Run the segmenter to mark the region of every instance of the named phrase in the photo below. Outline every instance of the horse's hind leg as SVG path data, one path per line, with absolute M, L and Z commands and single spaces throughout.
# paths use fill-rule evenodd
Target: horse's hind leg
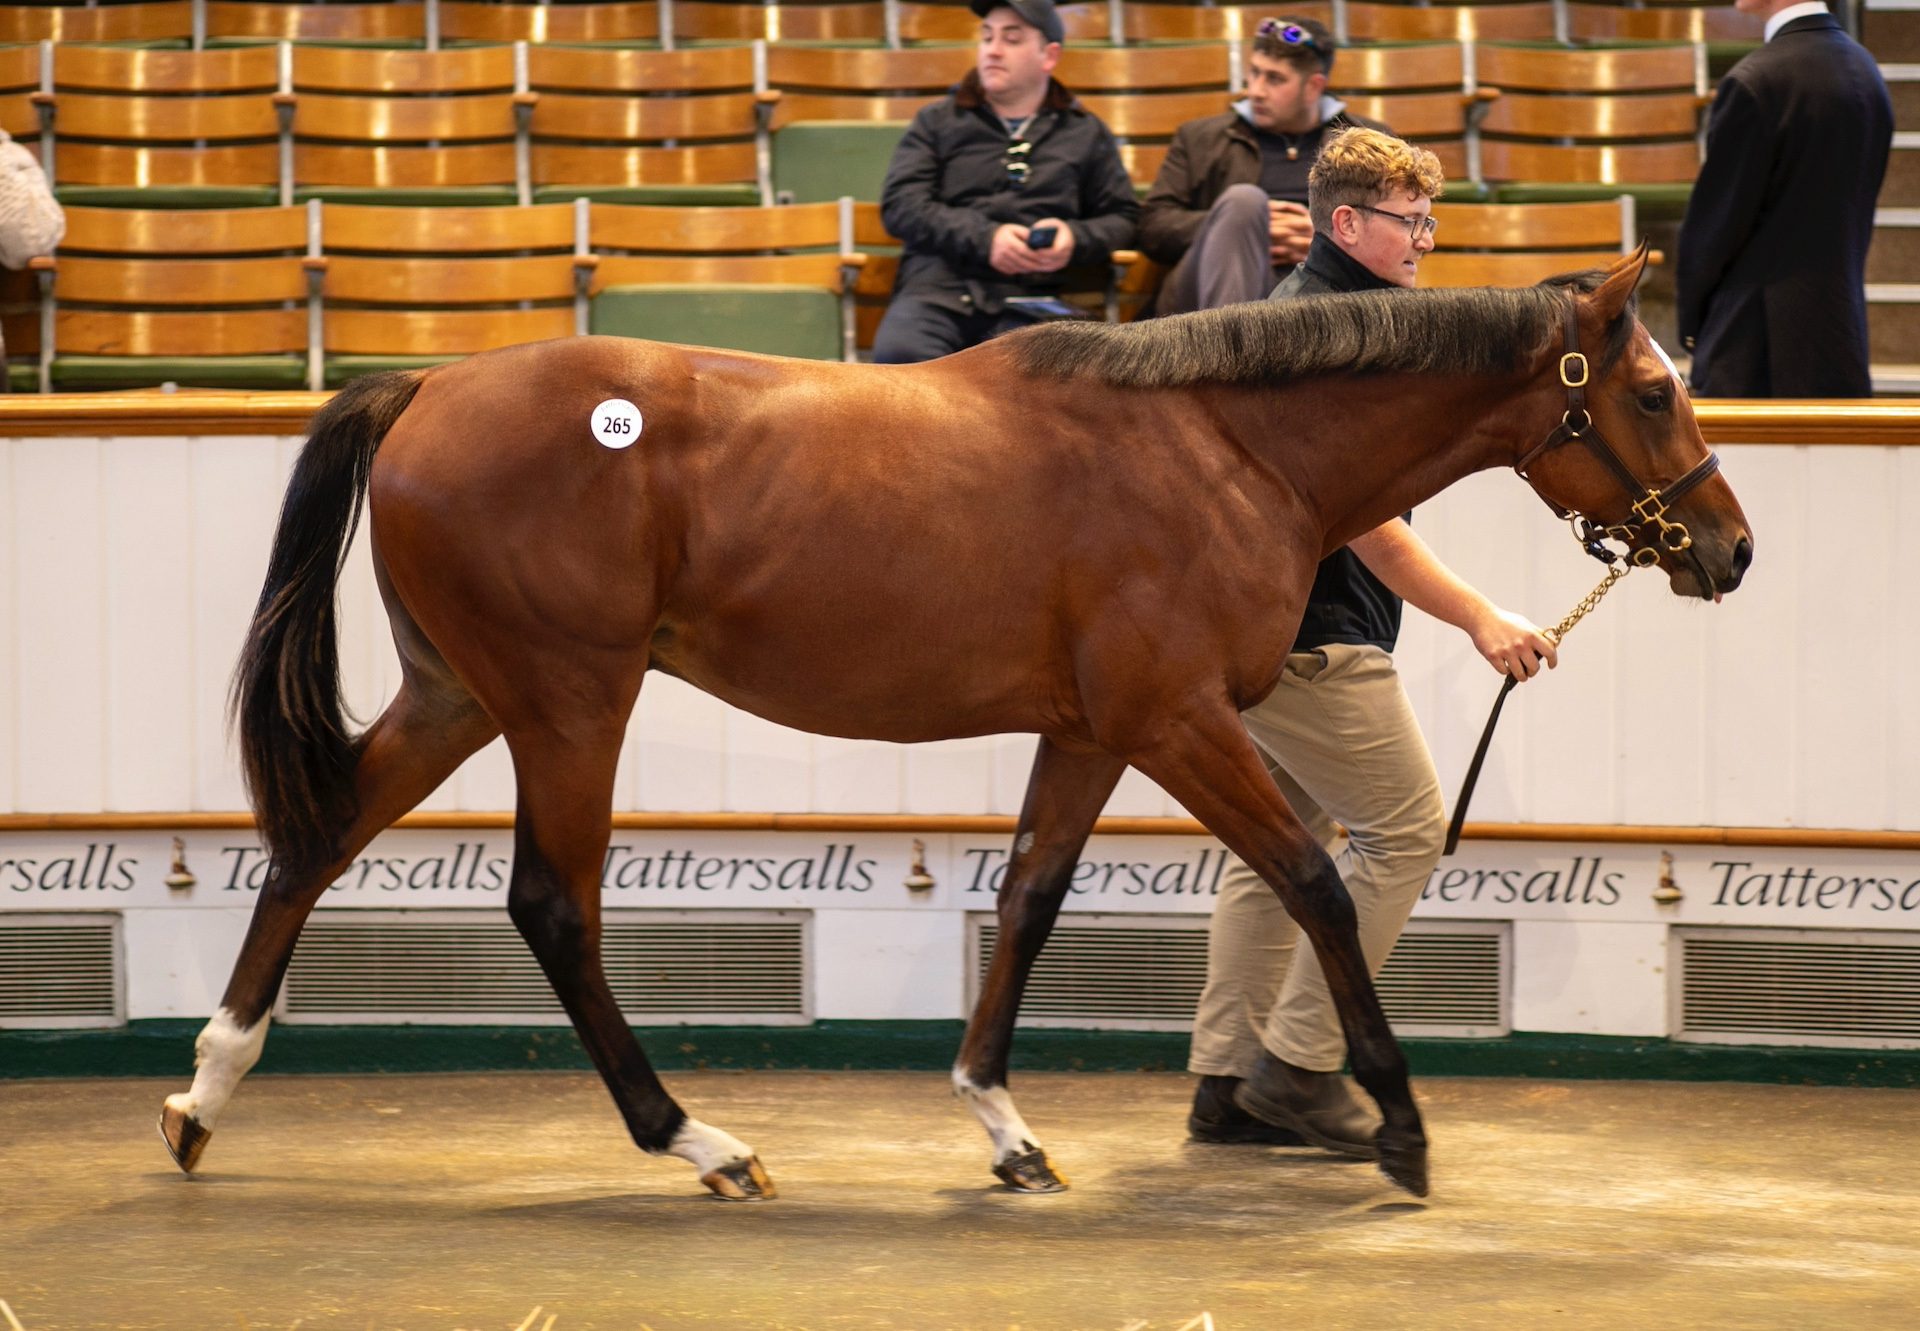
M 274 863 L 258 895 L 247 933 L 219 1009 L 195 1042 L 196 1071 L 191 1090 L 168 1096 L 161 1120 L 161 1134 L 178 1165 L 192 1172 L 219 1116 L 237 1084 L 258 1059 L 267 1034 L 267 1014 L 277 994 L 301 928 L 318 899 L 376 834 L 425 798 L 465 760 L 498 733 L 489 717 L 452 677 L 410 668 L 399 692 L 362 739 L 354 779 L 357 813 L 334 841 L 336 852 L 329 863 L 306 865 Z
M 728 1201 L 771 1198 L 776 1190 L 750 1147 L 724 1132 L 689 1117 L 667 1093 L 622 1014 L 605 977 L 601 953 L 600 897 L 604 858 L 610 838 L 612 789 L 624 726 L 615 722 L 590 733 L 508 730 L 519 787 L 514 866 L 509 896 L 509 914 L 538 960 L 617 1105 L 637 1146 L 651 1154 L 672 1154 L 693 1163 L 707 1188 Z
M 1405 1060 L 1381 1008 L 1359 943 L 1354 906 L 1333 863 L 1295 815 L 1268 774 L 1238 716 L 1223 702 L 1220 707 L 1158 727 L 1129 758 L 1265 878 L 1314 945 L 1345 1033 L 1353 1074 L 1382 1110 L 1383 1122 L 1377 1136 L 1380 1169 L 1394 1182 L 1419 1196 L 1427 1193 L 1427 1143 L 1411 1092 Z
M 1045 737 L 1040 743 L 1016 835 L 1010 866 L 996 903 L 1000 928 L 995 949 L 953 1073 L 954 1087 L 986 1128 L 994 1147 L 993 1171 L 1011 1190 L 1027 1192 L 1056 1192 L 1067 1186 L 1014 1106 L 1007 1087 L 1009 1050 L 1022 991 L 1071 883 L 1072 873 L 1096 818 L 1125 769 L 1125 763 L 1098 749 L 1068 749 Z

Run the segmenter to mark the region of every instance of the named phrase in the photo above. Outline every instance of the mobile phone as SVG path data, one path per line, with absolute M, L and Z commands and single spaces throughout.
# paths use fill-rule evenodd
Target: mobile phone
M 1040 226 L 1030 229 L 1027 239 L 1028 246 L 1032 249 L 1043 249 L 1051 247 L 1056 237 L 1057 228 L 1053 226 Z

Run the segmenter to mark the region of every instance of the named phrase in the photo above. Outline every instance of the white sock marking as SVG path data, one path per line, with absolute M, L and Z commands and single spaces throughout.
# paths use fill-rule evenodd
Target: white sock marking
M 204 1129 L 211 1130 L 241 1079 L 256 1063 L 262 1051 L 270 1020 L 264 1016 L 250 1028 L 241 1028 L 231 1011 L 221 1007 L 196 1039 L 196 1074 L 190 1091 L 168 1096 L 167 1105 L 195 1119 Z
M 955 1092 L 975 1115 L 990 1136 L 995 1149 L 994 1164 L 1003 1163 L 1012 1157 L 1040 1149 L 1040 1144 L 1015 1107 L 1009 1091 L 1004 1087 L 981 1088 L 960 1068 L 956 1066 L 952 1075 Z
M 690 1161 L 702 1177 L 723 1166 L 737 1164 L 754 1156 L 752 1148 L 723 1131 L 689 1117 L 666 1148 L 666 1153 Z

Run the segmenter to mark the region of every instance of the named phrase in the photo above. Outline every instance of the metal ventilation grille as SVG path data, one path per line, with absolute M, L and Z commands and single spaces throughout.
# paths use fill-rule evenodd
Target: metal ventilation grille
M 1188 1030 L 1206 979 L 1206 920 L 1192 917 L 1088 916 L 1057 924 L 1034 967 L 1021 1006 L 1021 1025 Z M 1411 922 L 1377 981 L 1384 1007 L 1397 1030 L 1415 1034 L 1475 1036 L 1507 1033 L 1507 928 L 1500 923 Z M 972 996 L 977 999 L 999 930 L 994 917 L 977 916 L 970 931 Z
M 1677 982 L 1678 1038 L 1705 1041 L 1872 1047 L 1920 1046 L 1920 934 L 1763 929 L 1693 929 L 1676 931 L 1680 956 Z
M 493 914 L 353 912 L 316 916 L 304 930 L 288 971 L 281 1008 L 285 1019 L 337 1022 L 514 1023 L 562 1024 L 567 1020 L 543 973 L 509 919 Z M 775 913 L 638 912 L 603 916 L 602 955 L 608 979 L 624 1014 L 635 1023 L 749 1021 L 759 1024 L 804 1021 L 808 1015 L 803 918 Z
M 116 1025 L 122 1021 L 118 915 L 56 916 L 37 913 L 0 914 L 0 1027 L 44 1028 Z
M 1508 991 L 1507 932 L 1505 925 L 1443 921 L 1412 922 L 1402 934 L 1375 983 L 1384 1008 L 1395 1029 L 1404 1034 L 1481 1037 L 1507 1034 L 1512 1029 L 1506 1003 Z
M 1020 1025 L 1091 1026 L 1127 1029 L 1188 1029 L 1206 976 L 1206 924 L 1157 918 L 1100 917 L 1098 922 L 1062 922 L 1053 929 L 1028 980 L 1020 1008 Z M 998 936 L 997 922 L 988 917 L 978 920 L 974 949 L 973 994 L 978 995 Z

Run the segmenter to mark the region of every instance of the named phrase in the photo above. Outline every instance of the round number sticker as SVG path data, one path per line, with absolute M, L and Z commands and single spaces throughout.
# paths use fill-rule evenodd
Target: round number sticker
M 631 445 L 638 437 L 642 428 L 642 418 L 639 409 L 632 403 L 623 399 L 612 399 L 601 402 L 594 410 L 591 423 L 592 434 L 604 446 L 614 449 L 623 449 Z

